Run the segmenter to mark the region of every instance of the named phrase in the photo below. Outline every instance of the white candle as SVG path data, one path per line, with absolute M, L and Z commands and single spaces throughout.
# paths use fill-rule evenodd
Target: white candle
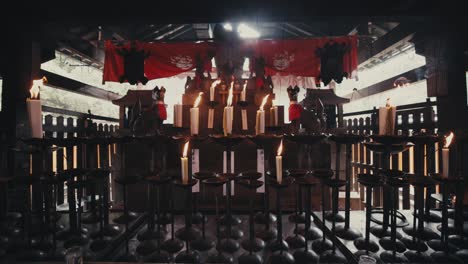
M 446 137 L 444 146 L 442 149 L 442 177 L 447 178 L 449 177 L 449 159 L 450 151 L 449 147 L 452 141 L 454 136 L 453 132 L 450 132 L 449 136 Z
M 201 95 L 204 93 L 202 92 L 201 91 L 195 101 L 193 108 L 190 109 L 190 125 L 191 135 L 198 135 L 199 133 L 199 109 L 198 107 L 201 100 Z
M 43 138 L 42 114 L 42 109 L 41 100 L 39 99 L 40 89 L 47 80 L 44 76 L 43 78 L 38 80 L 34 80 L 30 91 L 31 98 L 27 98 L 26 103 L 27 103 L 27 107 L 29 122 L 31 129 L 31 134 L 33 138 Z
M 382 135 L 394 135 L 395 126 L 396 114 L 396 107 L 392 106 L 389 106 L 385 107 L 380 107 L 379 110 L 379 134 Z
M 179 104 L 175 104 L 174 107 L 174 127 L 182 127 L 182 119 L 183 105 Z
M 184 146 L 183 156 L 179 159 L 181 159 L 181 169 L 182 181 L 183 183 L 187 183 L 188 181 L 188 161 L 187 154 L 189 142 L 186 142 Z
M 244 84 L 243 89 L 241 92 L 240 98 L 240 102 L 241 101 L 245 102 L 246 100 L 246 92 L 247 80 Z
M 214 119 L 214 109 L 212 108 L 211 107 L 208 111 L 208 123 L 207 128 L 212 129 L 213 129 Z
M 269 94 L 263 98 L 263 99 L 259 109 L 257 112 L 256 119 L 256 126 L 255 128 L 257 136 L 259 134 L 264 134 L 265 132 L 265 114 L 263 108 L 266 103 L 269 96 Z
M 276 174 L 277 182 L 280 183 L 282 182 L 282 158 L 281 153 L 282 155 L 283 144 L 281 140 L 280 146 L 279 146 L 276 158 Z
M 223 116 L 223 127 L 224 135 L 226 136 L 230 134 L 232 134 L 233 112 L 232 102 L 233 96 L 233 83 L 232 81 L 227 100 L 227 105 L 224 109 Z
M 270 126 L 278 126 L 278 107 L 276 106 L 272 106 L 270 109 Z
M 264 134 L 265 132 L 265 112 L 262 110 L 257 110 L 256 117 L 256 128 L 255 126 L 256 135 L 260 134 Z
M 242 123 L 242 130 L 248 130 L 247 111 L 246 109 L 242 109 L 241 111 Z

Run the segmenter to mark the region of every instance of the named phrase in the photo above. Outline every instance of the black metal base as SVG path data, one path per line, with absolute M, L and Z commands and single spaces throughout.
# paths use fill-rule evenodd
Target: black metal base
M 161 248 L 166 251 L 172 254 L 179 252 L 184 246 L 184 243 L 180 240 L 176 238 L 172 239 L 170 239 L 165 241 L 161 244 Z
M 391 236 L 391 230 L 389 226 L 387 229 L 382 228 L 384 227 L 383 226 L 375 225 L 370 228 L 370 233 L 379 238 L 382 238 L 387 236 Z M 401 239 L 402 237 L 401 233 L 397 232 L 396 233 L 396 237 L 397 239 Z
M 136 256 L 130 253 L 129 253 L 121 255 L 117 258 L 116 262 L 136 262 L 138 261 Z
M 159 231 L 155 229 L 148 229 L 144 230 L 139 233 L 138 232 L 137 239 L 140 241 L 152 240 L 161 239 L 159 238 L 164 239 L 165 235 L 165 232 L 162 230 Z
M 431 257 L 427 254 L 423 252 L 419 252 L 415 250 L 412 250 L 405 252 L 404 255 L 409 261 L 411 263 L 431 263 L 433 262 Z
M 224 252 L 233 253 L 240 249 L 240 243 L 233 239 L 222 239 L 218 245 L 217 246 L 217 250 L 224 251 Z
M 171 214 L 167 213 L 160 213 L 160 218 L 159 220 L 156 216 L 155 219 L 155 223 L 158 224 L 158 223 L 162 225 L 166 225 L 171 223 L 172 217 L 171 219 Z
M 463 236 L 459 235 L 450 235 L 448 238 L 448 242 L 462 249 L 468 249 L 468 237 Z
M 289 222 L 294 223 L 298 222 L 296 223 L 302 224 L 306 223 L 306 216 L 305 212 L 301 212 L 303 213 L 298 213 L 296 216 L 296 213 L 291 214 L 288 218 Z M 312 223 L 314 220 L 313 216 L 311 214 L 310 219 Z
M 78 235 L 84 236 L 86 237 L 88 233 L 88 229 L 84 227 L 82 227 L 81 230 L 74 231 L 74 230 L 67 229 L 57 233 L 56 238 L 58 240 L 67 240 L 72 237 L 75 236 L 80 236 Z
M 432 211 L 428 212 L 430 213 L 426 213 L 426 211 L 423 215 L 423 220 L 427 222 L 438 223 L 442 222 L 442 218 L 441 215 L 436 213 Z M 418 216 L 418 214 L 415 215 Z
M 314 251 L 310 250 L 298 250 L 293 253 L 293 256 L 296 264 L 302 264 L 317 263 L 319 259 L 319 257 Z
M 412 226 L 406 226 L 408 227 L 404 227 L 403 230 L 406 234 L 410 236 L 414 236 L 418 237 L 423 240 L 439 239 L 440 237 L 440 235 L 429 228 L 428 227 L 424 227 L 424 229 L 420 230 L 416 229 L 414 232 Z
M 347 258 L 341 253 L 337 250 L 335 251 L 331 250 L 327 250 L 320 255 L 320 262 L 329 263 L 347 263 Z
M 120 227 L 116 225 L 107 225 L 109 226 L 105 226 L 102 231 L 100 230 L 97 231 L 90 234 L 90 237 L 93 239 L 97 239 L 101 237 L 114 237 L 121 233 L 122 232 Z
M 157 248 L 157 244 L 153 241 L 149 240 L 146 240 L 142 242 L 136 247 L 136 253 L 137 253 L 142 256 L 147 256 L 156 251 L 158 247 Z
M 242 222 L 242 221 L 238 216 L 232 215 L 231 214 L 230 222 L 232 226 L 240 225 Z M 223 215 L 220 219 L 219 221 L 220 225 L 226 225 L 227 223 L 227 215 Z
M 201 236 L 201 231 L 196 228 L 192 226 L 193 227 L 184 227 L 176 231 L 175 236 L 180 239 L 184 241 L 191 241 L 199 239 Z
M 277 221 L 277 217 L 274 214 L 270 213 L 269 213 L 267 218 L 266 215 L 266 214 L 262 212 L 260 212 L 256 214 L 254 218 L 256 224 L 266 224 L 268 219 L 269 224 L 270 223 L 273 223 Z
M 114 219 L 113 222 L 119 224 L 124 224 L 129 223 L 135 220 L 138 216 L 138 214 L 134 212 L 128 212 L 128 215 L 123 214 L 120 216 Z
M 199 212 L 196 212 L 192 214 L 192 223 L 198 225 L 198 224 L 202 224 L 202 221 L 207 222 L 207 217 L 203 215 L 203 214 Z
M 105 238 L 101 239 L 96 239 L 91 242 L 89 247 L 92 252 L 98 252 L 103 250 L 109 246 L 110 240 L 111 239 Z
M 354 241 L 355 248 L 356 247 L 358 250 L 376 252 L 379 250 L 379 246 L 378 245 L 375 241 L 369 240 L 369 244 L 368 242 L 367 244 L 365 238 L 359 238 Z
M 306 241 L 304 237 L 302 235 L 296 234 L 297 235 L 292 235 L 286 238 L 286 242 L 288 243 L 289 247 L 293 249 L 304 248 Z
M 81 220 L 82 223 L 89 224 L 95 223 L 99 222 L 99 218 L 96 212 L 88 212 L 90 213 L 83 214 Z
M 232 256 L 229 256 L 224 254 L 220 252 L 218 252 L 214 254 L 208 256 L 205 262 L 208 263 L 221 263 L 230 264 L 234 263 L 234 260 Z
M 241 264 L 262 264 L 263 262 L 263 260 L 260 255 L 254 254 L 245 253 L 238 258 L 238 263 Z
M 279 251 L 281 250 L 285 251 L 289 250 L 289 246 L 287 242 L 284 240 L 275 240 L 268 245 L 268 249 L 273 252 Z
M 67 249 L 76 246 L 80 246 L 80 247 L 85 245 L 89 242 L 89 238 L 85 235 L 80 235 L 82 236 L 74 236 L 70 238 L 64 242 L 63 247 Z
M 45 251 L 37 249 L 28 249 L 21 251 L 18 255 L 18 260 L 23 261 L 45 261 L 48 256 L 48 255 Z
M 445 244 L 439 239 L 434 239 L 429 241 L 428 240 L 427 244 L 429 247 L 435 251 L 444 251 L 445 249 Z M 448 251 L 451 253 L 453 253 L 457 251 L 458 249 L 457 247 L 449 243 L 448 244 Z
M 170 263 L 172 260 L 172 256 L 168 253 L 164 251 L 158 251 L 160 252 L 156 252 L 144 258 L 144 262 L 159 263 Z
M 363 257 L 363 255 L 371 257 L 375 259 L 377 263 L 381 263 L 380 259 L 378 255 L 372 252 L 364 250 L 359 250 L 353 254 L 359 260 L 362 255 Z
M 267 230 L 258 230 L 256 233 L 256 237 L 258 237 L 267 242 L 277 238 L 278 233 L 276 228 L 269 226 L 271 227 Z
M 357 230 L 350 228 L 346 229 L 344 225 L 340 225 L 335 228 L 335 234 L 339 237 L 346 240 L 354 240 L 360 237 L 362 237 L 362 233 Z
M 201 238 L 191 242 L 191 247 L 196 250 L 204 252 L 205 251 L 207 251 L 214 247 L 215 243 L 213 240 L 205 238 L 206 239 Z
M 422 241 L 418 241 L 418 240 L 411 237 L 405 237 L 401 239 L 401 243 L 402 241 L 406 247 L 410 250 L 422 251 L 423 252 L 427 250 L 428 248 L 426 244 Z
M 175 261 L 177 263 L 200 263 L 200 254 L 196 251 L 190 250 L 186 250 L 181 252 L 176 256 Z
M 324 240 L 321 238 L 313 241 L 311 247 L 312 245 L 312 249 L 319 254 L 321 254 L 324 252 L 333 248 L 333 245 L 331 241 L 327 239 Z
M 382 262 L 387 263 L 408 263 L 409 261 L 406 257 L 406 256 L 402 254 L 397 252 L 395 253 L 392 251 L 385 251 L 380 254 L 380 258 Z
M 461 263 L 459 264 L 466 263 L 463 260 L 454 255 L 450 254 L 446 254 L 445 252 L 441 251 L 436 251 L 430 255 L 434 262 L 437 263 Z
M 294 257 L 288 252 L 277 252 L 279 253 L 272 254 L 268 259 L 266 263 L 269 264 L 294 264 Z
M 17 237 L 21 236 L 23 231 L 22 228 L 14 226 L 2 226 L 0 231 L 0 235 L 2 236 L 13 237 Z
M 458 232 L 457 228 L 453 225 L 455 224 L 449 223 L 447 227 L 447 231 L 449 235 L 453 234 L 457 234 Z M 441 232 L 442 232 L 442 224 L 440 224 L 437 226 L 437 230 Z
M 401 253 L 405 251 L 406 249 L 406 247 L 404 243 L 398 239 L 396 239 L 394 243 L 391 238 L 392 237 L 385 237 L 381 239 L 380 238 L 379 243 L 383 249 L 390 251 L 395 249 L 397 252 Z
M 51 250 L 53 247 L 53 242 L 45 239 L 44 240 L 38 239 L 33 238 L 32 240 L 31 238 L 31 247 L 33 248 L 42 250 L 47 251 Z
M 244 236 L 244 232 L 241 230 L 236 228 L 232 228 L 231 231 L 230 237 L 237 240 L 238 239 L 242 238 Z M 225 229 L 220 231 L 220 238 L 223 239 L 223 238 L 227 238 L 227 230 Z
M 253 240 L 249 239 L 247 239 L 241 242 L 242 248 L 247 251 L 251 251 L 256 252 L 260 251 L 265 248 L 265 242 L 262 240 L 258 238 L 254 238 Z
M 330 212 L 325 214 L 325 219 L 328 221 L 333 222 L 331 221 L 335 220 L 335 222 L 342 223 L 340 222 L 345 222 L 345 218 L 344 215 L 340 214 L 341 213 L 335 214 L 334 214 Z
M 468 259 L 468 249 L 464 249 L 457 251 L 454 255 L 461 259 L 466 259 L 464 260 Z
M 314 240 L 322 237 L 323 235 L 323 231 L 316 227 L 311 227 L 308 229 L 300 229 L 297 231 L 295 231 L 296 234 L 296 232 L 303 236 L 308 240 Z

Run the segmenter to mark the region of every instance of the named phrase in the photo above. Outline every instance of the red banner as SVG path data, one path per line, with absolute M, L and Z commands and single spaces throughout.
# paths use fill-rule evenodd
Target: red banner
M 323 48 L 328 43 L 344 43 L 348 48 L 343 57 L 343 71 L 348 73 L 349 77 L 354 74 L 357 69 L 358 64 L 357 59 L 357 36 L 347 36 L 345 37 L 308 39 L 300 40 L 258 40 L 246 41 L 244 45 L 245 52 L 250 58 L 250 63 L 255 63 L 255 58 L 263 57 L 265 61 L 265 71 L 267 75 L 273 75 L 277 74 L 284 75 L 291 75 L 311 77 L 316 77 L 320 76 L 320 69 L 321 63 L 320 58 L 316 52 L 318 48 Z M 250 69 L 254 68 L 252 65 Z
M 103 81 L 110 81 L 119 82 L 125 74 L 125 63 L 123 54 L 128 54 L 134 44 L 133 48 L 138 52 L 142 52 L 145 56 L 144 65 L 144 75 L 148 80 L 174 76 L 187 71 L 190 71 L 197 67 L 197 64 L 202 64 L 204 69 L 208 70 L 206 65 L 210 65 L 212 59 L 216 53 L 216 44 L 211 42 L 205 42 L 195 43 L 191 42 L 177 43 L 145 43 L 136 41 L 119 46 L 115 45 L 110 41 L 106 41 L 105 50 L 105 57 Z

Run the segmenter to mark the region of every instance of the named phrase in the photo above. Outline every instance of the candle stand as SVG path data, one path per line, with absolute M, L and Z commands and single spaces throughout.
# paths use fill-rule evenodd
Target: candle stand
M 381 187 L 382 185 L 381 177 L 371 174 L 359 174 L 357 178 L 360 184 L 365 187 L 366 211 L 365 237 L 363 239 L 362 237 L 358 238 L 354 241 L 354 245 L 358 250 L 354 255 L 358 258 L 362 255 L 367 255 L 372 257 L 376 259 L 380 258 L 374 253 L 379 251 L 379 245 L 374 241 L 370 241 L 370 225 L 371 221 L 372 201 L 372 190 L 375 188 Z
M 344 226 L 337 226 L 336 231 L 337 236 L 346 240 L 354 240 L 363 236 L 360 232 L 350 227 L 350 215 L 351 207 L 350 203 L 351 197 L 351 149 L 353 144 L 356 144 L 364 140 L 364 136 L 349 134 L 345 134 L 341 135 L 332 135 L 329 139 L 333 141 L 338 145 L 345 144 L 346 149 L 345 182 L 345 209 Z M 336 179 L 340 179 L 338 169 L 337 172 Z M 336 155 L 338 158 L 341 154 L 337 151 Z M 337 165 L 340 161 L 337 159 Z
M 299 211 L 302 206 L 302 199 L 303 201 L 302 192 L 302 185 L 300 184 L 309 172 L 308 170 L 300 169 L 289 169 L 285 171 L 285 175 L 294 179 L 296 193 L 295 212 L 294 214 L 289 216 L 289 220 L 295 224 L 295 230 L 298 230 L 298 223 L 301 221 L 296 221 L 300 216 Z M 291 248 L 295 249 L 303 247 L 306 242 L 305 238 L 297 232 L 293 232 L 296 234 L 290 236 L 286 238 L 286 241 Z M 305 214 L 303 218 L 307 222 Z M 309 221 L 311 221 L 311 217 L 309 215 Z
M 198 239 L 201 235 L 199 230 L 192 227 L 191 217 L 192 213 L 191 209 L 193 204 L 192 197 L 192 187 L 199 181 L 195 179 L 190 179 L 186 182 L 181 181 L 179 178 L 174 181 L 175 186 L 179 187 L 185 190 L 186 194 L 185 215 L 185 227 L 177 231 L 176 234 L 177 237 L 185 241 L 186 250 L 181 252 L 176 256 L 175 261 L 177 263 L 200 263 L 200 254 L 196 251 L 190 249 L 190 243 L 188 242 Z
M 281 198 L 281 191 L 286 188 L 290 186 L 294 180 L 291 178 L 285 178 L 280 182 L 276 181 L 276 174 L 272 180 L 274 174 L 271 174 L 272 178 L 266 180 L 269 182 L 266 184 L 270 184 L 272 188 L 274 188 L 276 192 L 277 214 L 278 217 L 277 222 L 278 235 L 276 240 L 269 245 L 269 249 L 273 252 L 278 251 L 270 256 L 266 262 L 271 264 L 276 263 L 283 263 L 285 264 L 294 263 L 294 257 L 287 251 L 289 247 L 286 241 L 283 240 L 282 233 L 282 223 Z
M 441 195 L 432 195 L 441 205 L 442 217 L 441 230 L 441 238 L 429 240 L 427 243 L 429 247 L 436 251 L 430 255 L 433 261 L 437 263 L 462 263 L 462 260 L 453 254 L 457 251 L 457 247 L 448 242 L 448 238 L 449 234 L 448 227 L 448 208 L 449 198 L 447 193 L 447 189 L 450 185 L 455 186 L 458 184 L 462 184 L 463 180 L 460 178 L 443 177 L 443 176 L 439 174 L 434 173 L 429 176 L 438 183 L 440 184 L 441 190 Z
M 194 241 L 192 241 L 191 245 L 195 250 L 202 251 L 207 251 L 212 248 L 214 247 L 214 241 L 211 240 L 206 238 L 205 231 L 205 225 L 206 221 L 201 221 L 202 227 L 202 237 Z M 216 177 L 216 174 L 212 172 L 198 172 L 193 174 L 193 177 L 199 181 L 202 184 L 204 180 Z M 201 219 L 205 219 L 205 215 L 201 214 Z M 197 203 L 197 200 L 195 200 L 195 203 Z
M 305 237 L 309 240 L 314 240 L 312 243 L 312 247 L 314 251 L 320 254 L 327 250 L 332 248 L 332 242 L 325 237 L 323 230 L 326 229 L 324 216 L 325 218 L 325 181 L 329 179 L 334 175 L 332 170 L 323 169 L 321 170 L 315 170 L 312 172 L 312 176 L 318 179 L 320 183 L 321 189 L 321 196 L 322 218 L 322 230 L 315 227 L 306 226 L 304 231 L 300 230 L 297 232 L 303 233 Z M 311 210 L 308 207 L 307 210 Z
M 182 241 L 175 237 L 174 216 L 174 203 L 173 190 L 174 190 L 173 186 L 173 182 L 171 182 L 169 188 L 170 198 L 170 210 L 171 222 L 170 220 L 171 228 L 171 238 L 167 240 L 162 243 L 161 248 L 171 254 L 174 254 L 178 252 L 182 249 L 184 245 Z
M 214 254 L 210 254 L 207 259 L 205 263 L 234 263 L 234 260 L 232 256 L 229 256 L 222 253 L 219 247 L 221 243 L 220 232 L 220 222 L 219 215 L 218 200 L 218 196 L 217 194 L 215 198 L 216 204 L 216 234 L 217 240 L 216 245 L 217 243 L 216 251 L 218 251 Z M 214 187 L 215 188 L 221 187 L 226 184 L 228 180 L 226 178 L 220 177 L 216 177 L 214 178 L 210 178 L 203 181 L 203 184 Z
M 263 212 L 260 212 L 255 215 L 254 219 L 257 224 L 264 224 L 266 229 L 257 231 L 256 236 L 260 238 L 265 241 L 269 241 L 277 237 L 277 232 L 276 228 L 272 227 L 270 223 L 274 223 L 278 219 L 270 212 L 269 195 L 269 184 L 265 184 L 264 201 L 263 205 L 264 205 Z M 280 142 L 282 137 L 278 135 L 258 135 L 254 136 L 248 136 L 249 140 L 256 144 L 259 149 L 264 149 L 264 166 L 266 173 L 270 169 L 270 165 L 272 153 L 273 149 L 278 146 Z
M 303 249 L 299 249 L 295 251 L 293 255 L 295 260 L 295 264 L 302 264 L 315 263 L 319 261 L 319 256 L 313 251 L 309 249 L 308 244 L 308 240 L 307 236 L 305 237 L 300 236 L 294 240 L 301 241 Z M 300 177 L 295 179 L 295 183 L 298 184 L 300 189 L 302 188 L 306 190 L 306 229 L 310 229 L 311 223 L 311 216 L 310 218 L 311 210 L 311 188 L 318 184 L 317 180 L 311 177 Z M 287 240 L 288 244 L 292 246 L 295 242 L 297 244 L 301 244 L 293 241 Z M 302 238 L 305 241 L 302 243 Z M 297 221 L 296 223 L 296 230 L 297 228 Z M 298 232 L 295 233 L 298 235 Z
M 253 196 L 250 200 L 249 227 L 249 239 L 242 241 L 242 247 L 249 252 L 244 254 L 240 256 L 238 260 L 239 264 L 261 264 L 262 260 L 261 256 L 252 252 L 257 252 L 261 250 L 265 247 L 265 243 L 263 240 L 254 237 L 254 223 Z M 252 179 L 243 179 L 238 182 L 241 186 L 243 186 L 251 191 L 251 195 L 254 196 L 255 194 L 255 190 L 259 188 L 263 185 L 263 182 L 256 179 L 250 178 Z

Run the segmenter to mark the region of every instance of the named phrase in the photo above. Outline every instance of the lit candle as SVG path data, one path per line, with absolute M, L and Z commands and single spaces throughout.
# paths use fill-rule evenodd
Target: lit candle
M 382 135 L 394 135 L 395 126 L 396 112 L 396 107 L 390 105 L 390 98 L 388 98 L 385 107 L 380 107 L 379 110 L 379 134 Z
M 203 93 L 204 92 L 200 92 L 194 103 L 193 109 L 192 107 L 190 110 L 190 125 L 191 135 L 198 135 L 199 131 L 199 109 L 198 107 L 201 100 L 201 96 Z
M 282 158 L 281 153 L 282 155 L 283 146 L 282 139 L 281 142 L 277 152 L 276 161 L 276 172 L 277 182 L 280 183 L 282 182 Z
M 454 136 L 453 132 L 450 132 L 449 136 L 446 137 L 444 146 L 442 149 L 442 167 L 443 171 L 442 173 L 442 177 L 447 178 L 449 177 L 449 155 L 450 151 L 449 147 L 452 141 Z
M 278 106 L 274 105 L 275 104 L 273 101 L 272 106 L 270 109 L 270 126 L 278 126 Z
M 256 126 L 255 128 L 257 136 L 259 134 L 264 134 L 265 132 L 265 113 L 263 108 L 266 103 L 269 96 L 269 94 L 263 98 L 260 108 L 257 110 L 256 119 Z
M 34 80 L 30 91 L 31 98 L 27 98 L 26 102 L 27 106 L 29 122 L 31 129 L 33 139 L 34 138 L 43 138 L 42 113 L 42 108 L 41 101 L 39 97 L 40 89 L 45 82 L 48 80 L 44 77 L 38 80 Z
M 182 181 L 183 183 L 187 183 L 188 181 L 188 160 L 187 156 L 189 141 L 185 143 L 183 151 L 183 156 L 179 159 L 181 159 L 181 167 Z
M 242 92 L 241 90 L 240 101 L 241 101 L 245 102 L 246 100 L 246 91 L 247 81 L 245 81 L 243 88 Z
M 183 105 L 181 104 L 175 104 L 174 107 L 174 127 L 182 127 L 182 119 Z
M 218 78 L 218 80 L 214 81 L 210 87 L 210 101 L 214 101 L 215 92 L 216 86 L 221 82 Z
M 227 105 L 224 109 L 223 116 L 223 127 L 224 135 L 227 136 L 228 134 L 232 134 L 233 114 L 233 108 L 232 104 L 233 94 L 233 82 L 231 82 L 231 86 L 229 92 L 227 100 Z

